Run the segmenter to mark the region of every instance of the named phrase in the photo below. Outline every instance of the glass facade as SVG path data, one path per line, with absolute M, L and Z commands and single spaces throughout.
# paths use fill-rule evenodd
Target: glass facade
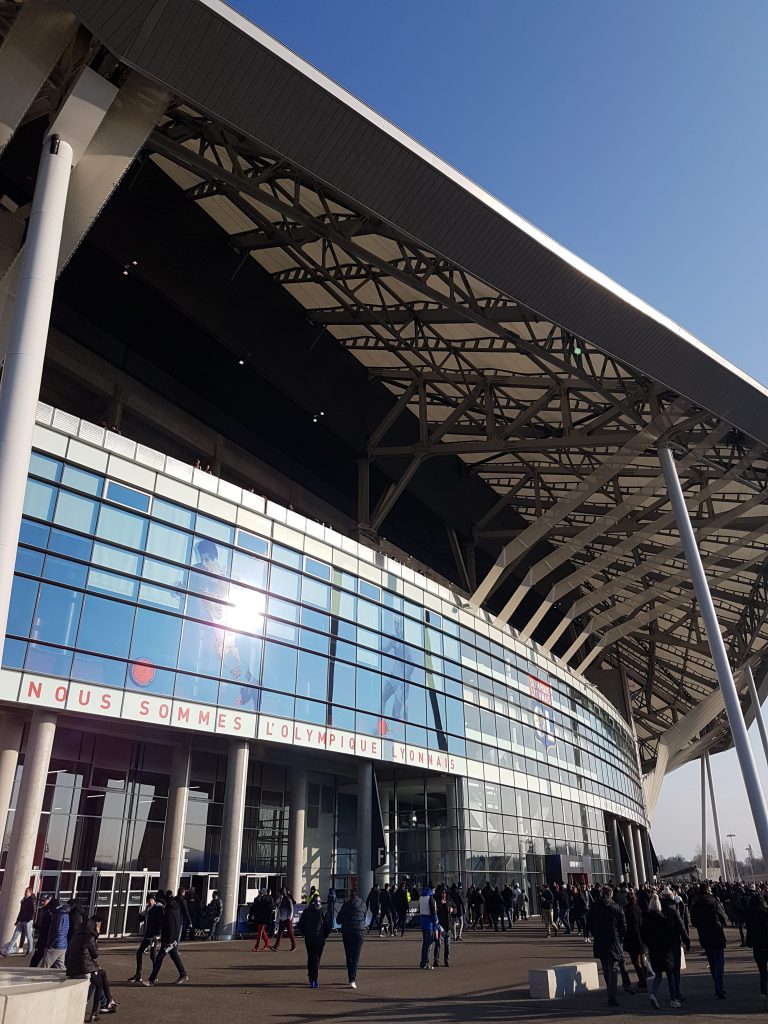
M 245 529 L 232 520 L 41 451 L 32 454 L 3 666 L 27 677 L 93 685 L 107 691 L 175 700 L 330 729 L 452 756 L 461 767 L 455 779 L 376 762 L 394 872 L 418 875 L 461 872 L 476 877 L 540 871 L 546 854 L 589 855 L 596 875 L 610 875 L 603 808 L 638 821 L 645 817 L 634 738 L 621 717 L 564 672 L 549 669 L 513 639 L 494 641 L 488 628 L 470 628 L 456 601 L 434 601 L 385 565 L 366 573 L 361 559 L 314 556 L 296 531 L 272 529 L 269 517 L 252 516 L 262 527 Z M 46 808 L 45 860 L 61 865 L 76 863 L 155 870 L 162 841 L 167 771 L 141 761 L 149 747 L 140 743 L 121 753 L 119 773 L 99 781 L 92 773 L 109 771 L 98 742 L 88 754 L 71 751 L 59 765 Z M 276 872 L 285 866 L 285 778 L 256 779 L 257 764 L 250 780 L 242 870 Z M 226 759 L 198 754 L 185 839 L 192 871 L 216 871 Z M 354 854 L 353 794 L 341 788 L 334 803 L 334 874 L 349 874 Z

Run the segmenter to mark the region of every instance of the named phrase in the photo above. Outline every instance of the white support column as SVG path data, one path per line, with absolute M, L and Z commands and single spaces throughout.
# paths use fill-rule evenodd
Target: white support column
M 627 820 L 621 823 L 621 828 L 624 841 L 630 860 L 630 876 L 628 880 L 635 885 L 639 884 L 639 875 L 631 824 Z
M 305 828 L 307 793 L 307 772 L 300 768 L 292 768 L 291 773 L 287 852 L 288 884 L 289 890 L 296 902 L 301 902 L 304 885 L 305 842 Z
M 723 882 L 728 882 L 728 877 L 727 864 L 724 855 L 716 801 L 709 753 L 708 752 L 703 755 L 703 761 L 706 767 L 711 805 L 712 809 L 714 829 L 720 867 L 720 872 Z
M 609 828 L 611 839 L 611 844 L 614 866 L 614 870 L 616 875 L 615 882 L 617 884 L 624 880 L 624 870 L 619 839 L 618 822 L 616 818 L 611 815 L 609 823 Z
M 246 739 L 232 739 L 229 746 L 226 784 L 225 788 L 218 888 L 223 905 L 222 917 L 218 929 L 218 938 L 223 939 L 233 939 L 236 935 L 242 844 L 245 814 L 245 802 L 249 755 L 249 745 Z
M 645 865 L 645 859 L 640 830 L 638 825 L 632 823 L 631 828 L 635 849 L 636 862 L 638 870 L 637 883 L 638 885 L 649 880 L 649 875 Z
M 358 894 L 364 901 L 373 884 L 373 872 L 371 868 L 372 850 L 371 851 L 373 766 L 370 761 L 363 761 L 358 768 L 357 846 L 357 864 Z
M 655 878 L 652 853 L 649 832 L 647 828 L 642 828 L 641 832 L 647 866 L 648 881 L 652 883 Z
M 747 663 L 744 667 L 744 674 L 747 681 L 750 697 L 761 738 L 766 763 L 768 763 L 768 735 L 762 713 L 762 710 L 751 666 Z
M 707 834 L 706 797 L 706 765 L 704 755 L 700 760 L 701 802 L 701 858 L 700 869 L 702 881 L 708 879 L 707 862 L 707 846 L 708 838 Z
M 166 818 L 162 849 L 159 888 L 176 892 L 183 869 L 183 845 L 188 803 L 191 753 L 189 742 L 173 746 Z
M 56 726 L 56 714 L 46 710 L 35 710 L 33 716 L 25 751 L 23 768 L 0 899 L 0 936 L 5 936 L 4 942 L 10 938 L 24 889 L 29 885 L 33 867 L 43 802 Z
M 4 711 L 0 723 L 0 845 L 4 838 L 13 787 L 15 781 L 24 723 L 21 717 Z
M 0 387 L 0 489 L 3 511 L 0 521 L 0 638 L 5 636 L 16 553 L 37 404 L 40 388 L 71 168 L 92 138 L 117 90 L 100 76 L 86 68 L 64 105 L 43 145 L 20 274 L 20 283 Z
M 704 624 L 741 770 L 763 856 L 768 862 L 768 809 L 762 789 L 725 646 L 694 534 L 672 453 L 668 447 L 662 446 L 658 451 L 679 533 L 692 579 L 701 617 Z

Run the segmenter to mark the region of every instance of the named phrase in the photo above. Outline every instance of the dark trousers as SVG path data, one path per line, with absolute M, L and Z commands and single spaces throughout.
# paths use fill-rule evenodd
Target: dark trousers
M 758 968 L 760 980 L 760 990 L 762 995 L 768 994 L 768 947 L 753 947 L 753 956 Z
M 151 962 L 154 969 L 154 963 L 155 957 L 153 949 L 154 942 L 156 941 L 154 937 L 145 937 L 138 948 L 136 954 L 136 977 L 141 979 L 142 973 L 142 963 L 144 953 L 149 949 Z
M 348 977 L 349 982 L 356 981 L 356 975 L 364 939 L 364 933 L 356 931 L 349 931 L 342 928 L 342 937 L 344 948 Z
M 435 941 L 434 954 L 434 963 L 438 964 L 441 945 L 441 940 L 443 946 L 444 964 L 448 965 L 450 959 L 451 937 L 451 932 L 450 928 L 437 934 Z
M 42 961 L 45 951 L 45 945 L 36 945 L 30 963 L 29 967 L 38 967 Z
M 617 1001 L 618 979 L 620 971 L 619 966 L 619 961 L 615 959 L 603 959 L 601 963 L 604 977 L 608 991 L 609 1002 L 613 1003 Z
M 307 969 L 310 982 L 318 980 L 319 967 L 325 944 L 324 942 L 314 943 L 305 942 L 307 953 Z
M 642 961 L 642 953 L 638 951 L 629 953 L 630 958 L 638 977 L 638 987 L 642 989 L 647 988 L 647 976 L 645 968 Z
M 705 949 L 705 954 L 709 964 L 710 972 L 713 978 L 716 995 L 724 991 L 724 969 L 725 953 L 724 949 Z
M 435 940 L 434 930 L 431 926 L 428 928 L 422 928 L 422 945 L 420 966 L 424 967 L 428 965 L 430 956 L 430 950 Z
M 278 950 L 281 939 L 284 933 L 286 932 L 291 942 L 291 949 L 295 949 L 296 944 L 295 939 L 292 918 L 279 920 L 277 928 L 277 937 L 273 947 Z
M 186 971 L 183 963 L 180 957 L 176 942 L 168 949 L 167 954 L 177 969 L 180 977 L 186 975 Z M 166 955 L 166 948 L 162 945 L 154 960 L 152 972 L 150 976 L 150 982 L 155 981 L 160 971 L 161 967 Z

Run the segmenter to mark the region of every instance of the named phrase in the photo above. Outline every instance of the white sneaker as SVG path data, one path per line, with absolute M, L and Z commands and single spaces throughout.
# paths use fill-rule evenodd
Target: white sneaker
M 680 1001 L 676 1000 L 672 1000 L 669 1005 L 673 1008 L 678 1008 L 682 1007 L 682 1003 Z
M 355 989 L 357 988 L 356 981 L 351 981 L 350 984 L 349 982 L 350 988 Z

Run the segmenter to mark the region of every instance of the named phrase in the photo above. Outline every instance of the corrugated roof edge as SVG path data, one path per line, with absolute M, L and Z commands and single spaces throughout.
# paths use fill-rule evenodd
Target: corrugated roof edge
M 134 0 L 132 12 L 126 12 L 127 0 L 66 0 L 86 27 L 127 65 L 166 85 L 177 95 L 273 149 L 369 211 L 496 288 L 664 386 L 680 394 L 758 440 L 768 443 L 768 390 L 680 326 L 545 234 L 220 0 Z M 273 61 L 279 61 L 286 77 L 300 76 L 316 94 L 317 104 L 344 105 L 351 121 L 377 132 L 376 181 L 366 171 L 373 157 L 356 150 L 356 162 L 347 158 L 356 141 L 351 130 L 345 143 L 320 152 L 314 147 L 323 131 L 324 117 L 315 117 L 311 131 L 305 124 L 300 138 L 286 135 L 286 109 L 281 109 L 280 130 L 268 121 L 268 112 L 258 111 L 259 133 L 241 122 L 257 120 L 254 110 L 240 120 L 229 115 L 236 96 L 223 94 L 220 67 L 206 66 L 205 51 L 210 38 L 202 23 L 195 46 L 180 40 L 175 12 L 185 6 L 197 8 L 274 60 L 250 63 L 254 78 L 275 73 Z M 404 188 L 402 157 L 408 154 L 414 175 L 439 176 L 453 189 L 453 205 L 470 205 L 479 228 L 474 238 L 451 236 L 451 223 L 460 217 L 444 217 L 444 210 L 408 210 L 407 196 L 417 188 Z M 397 196 L 382 190 L 382 159 L 400 160 Z M 194 88 L 184 81 L 184 47 L 188 62 L 194 48 Z M 488 245 L 490 224 L 498 230 L 500 220 L 506 228 L 495 247 Z M 525 263 L 538 257 L 536 270 L 526 274 Z M 244 74 L 231 72 L 230 81 L 242 82 Z M 219 95 L 215 104 L 207 101 L 214 87 Z

